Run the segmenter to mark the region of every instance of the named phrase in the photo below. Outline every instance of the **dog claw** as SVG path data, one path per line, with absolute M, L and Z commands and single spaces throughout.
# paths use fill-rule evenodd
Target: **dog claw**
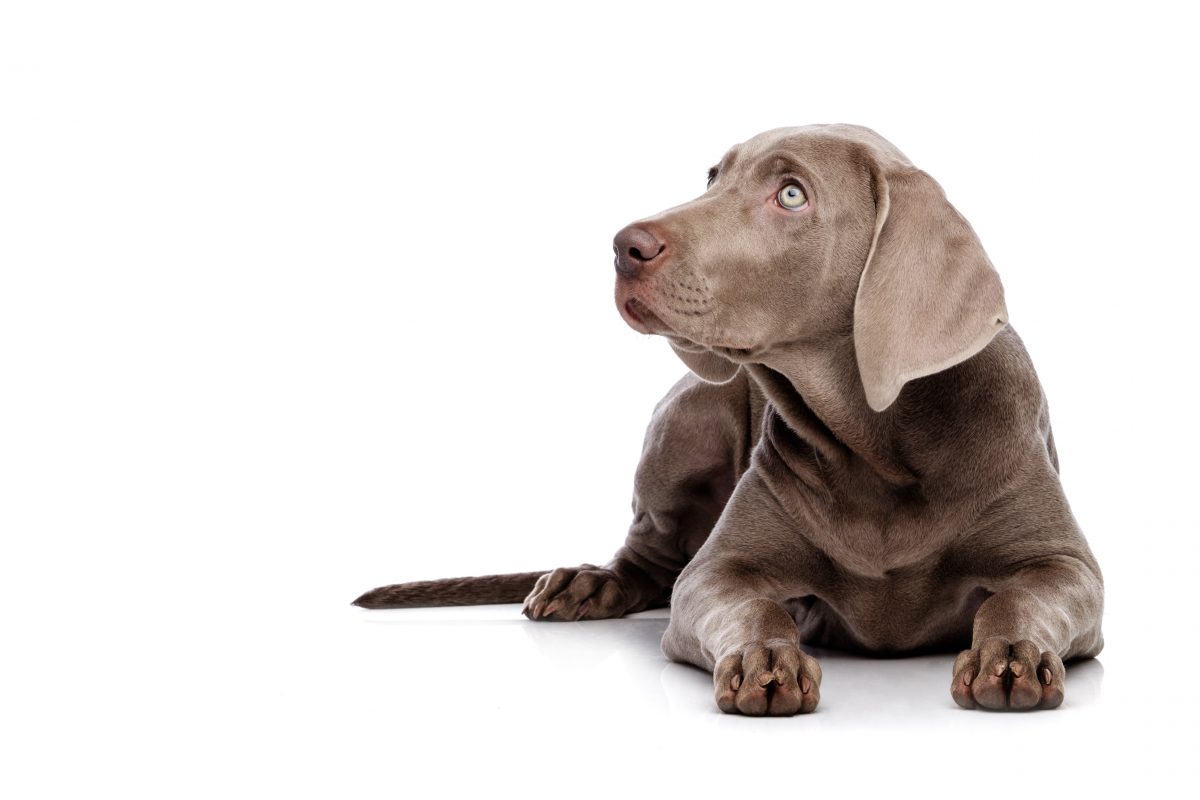
M 820 668 L 817 662 L 792 643 L 770 642 L 753 642 L 731 651 L 718 660 L 713 669 L 716 704 L 723 712 L 753 716 L 786 716 L 812 712 L 819 703 Z
M 1027 640 L 1011 641 L 1003 637 L 990 637 L 972 649 L 961 652 L 955 662 L 955 676 L 951 684 L 951 694 L 956 703 L 963 708 L 1023 711 L 1035 709 L 1052 709 L 1061 705 L 1063 698 L 1062 661 L 1053 651 L 1040 651 L 1037 643 Z
M 619 576 L 611 569 L 583 565 L 577 568 L 561 568 L 540 577 L 526 600 L 526 616 L 534 620 L 551 619 L 562 621 L 576 621 L 584 619 L 602 619 L 620 616 L 630 609 L 637 600 L 636 592 L 640 587 Z

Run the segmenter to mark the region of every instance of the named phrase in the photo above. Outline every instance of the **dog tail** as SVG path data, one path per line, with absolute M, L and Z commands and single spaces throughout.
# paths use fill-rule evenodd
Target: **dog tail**
M 420 581 L 384 586 L 368 591 L 353 601 L 353 605 L 369 609 L 408 608 L 516 603 L 523 601 L 532 590 L 538 578 L 551 570 L 544 571 Z

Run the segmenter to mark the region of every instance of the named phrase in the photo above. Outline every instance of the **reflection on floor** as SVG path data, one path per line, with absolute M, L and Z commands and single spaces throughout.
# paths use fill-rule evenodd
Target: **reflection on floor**
M 491 606 L 472 609 L 427 609 L 363 614 L 371 623 L 409 628 L 414 635 L 401 637 L 408 641 L 447 642 L 492 639 L 509 653 L 507 661 L 526 648 L 533 650 L 521 659 L 536 672 L 547 696 L 556 696 L 555 684 L 574 686 L 574 692 L 604 697 L 615 688 L 605 674 L 616 675 L 625 700 L 636 694 L 643 710 L 657 706 L 671 714 L 713 714 L 711 675 L 700 669 L 670 662 L 662 655 L 658 645 L 669 621 L 667 610 L 655 610 L 620 619 L 575 623 L 531 622 L 521 617 L 517 606 Z M 949 691 L 954 653 L 894 659 L 877 659 L 809 647 L 823 667 L 822 702 L 818 714 L 826 725 L 911 721 L 914 716 L 952 715 L 946 719 L 980 716 L 960 709 L 952 702 Z M 1066 708 L 1082 708 L 1098 703 L 1105 670 L 1099 660 L 1088 660 L 1068 666 Z

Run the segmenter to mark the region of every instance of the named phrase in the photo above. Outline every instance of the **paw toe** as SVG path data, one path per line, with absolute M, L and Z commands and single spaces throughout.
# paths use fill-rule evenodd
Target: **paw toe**
M 1023 640 L 1011 643 L 1004 639 L 995 638 L 984 641 L 978 648 L 961 653 L 956 661 L 951 693 L 956 703 L 963 708 L 982 708 L 994 710 L 1022 710 L 1055 708 L 1062 703 L 1064 671 L 1060 657 L 1051 652 L 1040 652 L 1032 642 Z
M 773 643 L 744 648 L 722 659 L 714 671 L 715 696 L 718 707 L 726 713 L 738 713 L 750 716 L 788 716 L 811 711 L 816 707 L 819 697 L 820 669 L 816 661 L 791 644 L 779 645 Z

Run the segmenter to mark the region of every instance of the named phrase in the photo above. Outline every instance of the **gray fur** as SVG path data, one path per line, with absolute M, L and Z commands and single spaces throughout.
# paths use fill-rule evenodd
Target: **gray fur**
M 558 569 L 535 580 L 523 610 L 533 620 L 613 617 L 670 601 L 672 617 L 662 645 L 668 657 L 713 671 L 715 702 L 726 713 L 785 715 L 814 710 L 818 702 L 822 671 L 802 643 L 883 655 L 959 649 L 950 691 L 961 707 L 1000 709 L 1054 708 L 1063 701 L 1064 660 L 1094 656 L 1101 650 L 1102 576 L 1063 495 L 1045 398 L 1029 356 L 1008 320 L 999 279 L 975 234 L 930 177 L 913 166 L 895 147 L 864 127 L 837 125 L 771 130 L 731 149 L 717 166 L 709 191 L 695 200 L 629 226 L 617 234 L 617 306 L 631 327 L 666 337 L 693 373 L 679 382 L 655 411 L 635 480 L 634 521 L 624 545 L 608 565 Z M 791 183 L 803 189 L 804 207 L 784 208 L 779 192 Z

